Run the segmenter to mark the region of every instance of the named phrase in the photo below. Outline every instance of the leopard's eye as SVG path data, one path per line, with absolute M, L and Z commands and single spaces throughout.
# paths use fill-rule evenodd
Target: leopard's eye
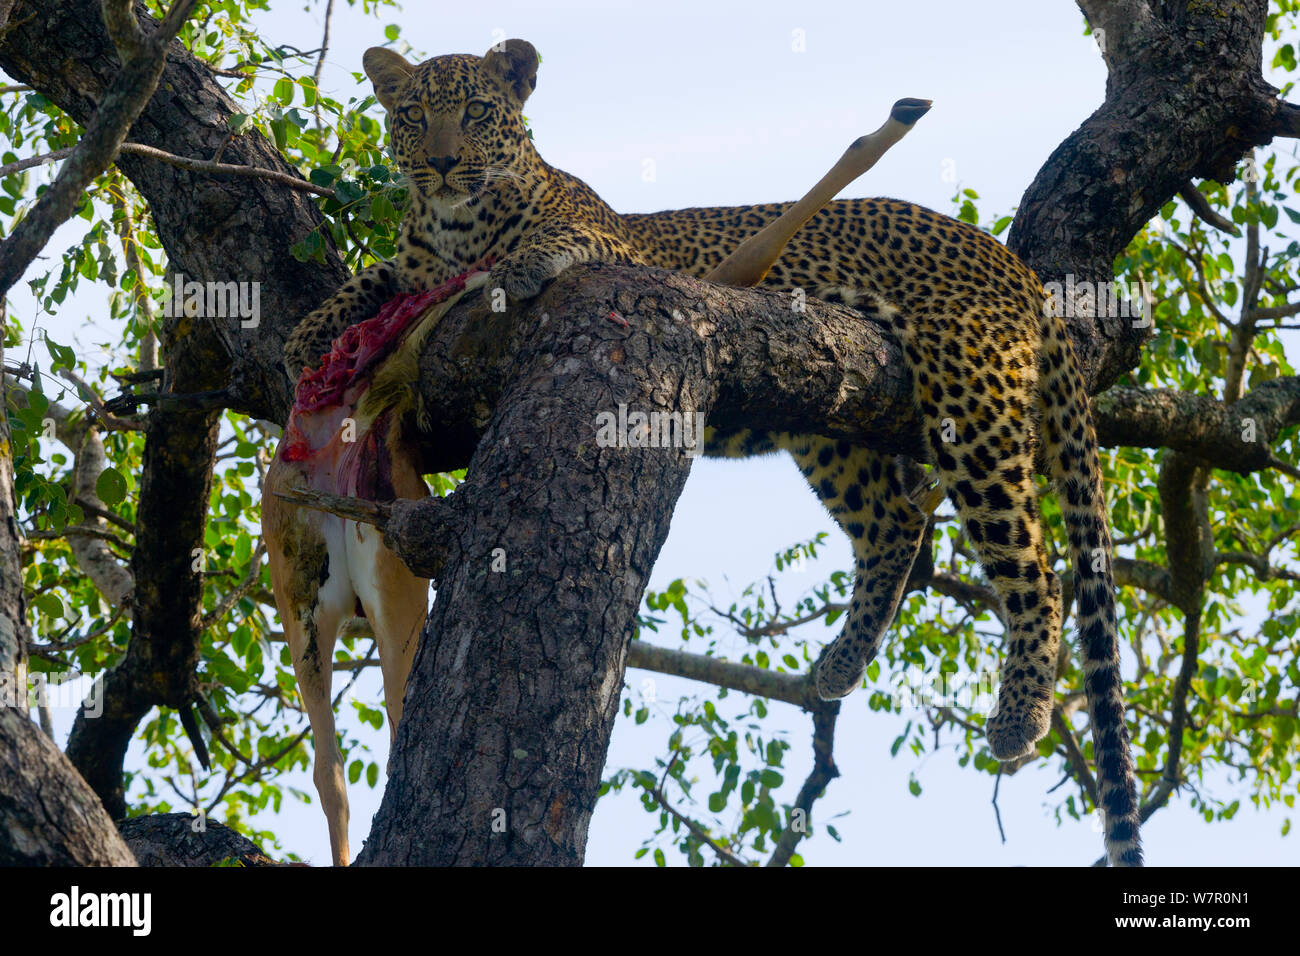
M 488 104 L 480 101 L 472 101 L 466 107 L 466 116 L 471 119 L 481 119 L 488 113 Z
M 412 124 L 418 124 L 422 122 L 424 118 L 424 112 L 421 106 L 417 104 L 405 107 L 400 110 L 399 115 L 403 120 Z

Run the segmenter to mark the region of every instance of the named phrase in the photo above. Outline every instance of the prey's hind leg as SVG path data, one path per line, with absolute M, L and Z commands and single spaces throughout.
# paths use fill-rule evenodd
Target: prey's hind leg
M 391 739 L 395 739 L 402 712 L 405 689 L 427 611 L 429 580 L 415 576 L 397 556 L 384 545 L 382 532 L 369 525 L 347 522 L 345 534 L 348 545 L 348 561 L 353 583 L 376 640 L 381 666 Z
M 271 512 L 276 520 L 266 528 L 273 587 L 301 698 L 310 723 L 315 751 L 313 778 L 329 828 L 332 862 L 339 867 L 349 863 L 348 823 L 349 813 L 342 757 L 338 747 L 332 700 L 332 659 L 339 628 L 352 615 L 356 600 L 346 573 L 341 537 L 342 520 L 333 516 L 305 515 L 283 504 L 264 500 L 264 513 Z

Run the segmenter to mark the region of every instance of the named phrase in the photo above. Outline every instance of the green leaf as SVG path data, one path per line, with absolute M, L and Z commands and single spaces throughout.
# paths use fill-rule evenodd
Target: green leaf
M 346 203 L 350 203 L 355 202 L 363 197 L 365 193 L 355 181 L 345 180 L 339 180 L 335 188 L 339 201 Z
M 283 77 L 274 84 L 273 90 L 273 94 L 282 106 L 288 106 L 292 103 L 295 89 L 295 84 L 293 80 L 287 77 Z
M 396 24 L 388 24 L 384 30 L 384 34 L 387 40 L 391 41 L 395 41 L 400 34 L 400 27 Z
M 329 188 L 335 180 L 336 176 L 329 168 L 317 168 L 311 170 L 308 177 L 310 182 L 318 186 Z
M 109 508 L 118 505 L 125 499 L 127 491 L 127 483 L 122 474 L 112 467 L 107 467 L 99 476 L 96 482 L 96 494 Z
M 33 602 L 34 607 L 47 617 L 60 618 L 64 617 L 64 605 L 58 596 L 52 593 L 45 593 L 36 597 Z
M 398 216 L 396 209 L 390 199 L 382 193 L 374 195 L 371 204 L 372 218 L 383 221 L 389 221 L 396 220 Z
M 45 342 L 52 359 L 51 372 L 56 371 L 61 368 L 74 369 L 76 365 L 76 357 L 74 352 L 70 347 L 61 345 L 55 342 L 46 333 Z

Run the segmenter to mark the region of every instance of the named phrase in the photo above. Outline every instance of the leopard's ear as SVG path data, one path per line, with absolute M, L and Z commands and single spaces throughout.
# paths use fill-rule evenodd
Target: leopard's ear
M 400 55 L 389 49 L 382 47 L 371 47 L 363 54 L 363 68 L 373 84 L 376 96 L 385 109 L 391 111 L 399 93 L 414 71 L 415 67 Z
M 535 88 L 539 57 L 532 43 L 518 39 L 509 39 L 491 48 L 485 55 L 483 61 L 483 73 L 513 96 L 521 106 Z

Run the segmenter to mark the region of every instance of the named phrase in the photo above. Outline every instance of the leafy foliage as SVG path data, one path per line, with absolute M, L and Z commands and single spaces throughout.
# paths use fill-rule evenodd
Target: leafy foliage
M 104 671 L 123 654 L 130 634 L 130 608 L 112 606 L 78 564 L 68 537 L 93 518 L 72 496 L 78 451 L 59 440 L 74 435 L 93 404 L 116 384 L 128 389 L 152 344 L 166 293 L 168 265 L 144 202 L 122 175 L 111 169 L 87 192 L 78 211 L 85 233 L 29 285 L 39 307 L 33 316 L 6 315 L 6 359 L 22 368 L 8 411 L 13 432 L 16 489 L 29 543 L 24 555 L 24 584 L 37 645 L 30 666 L 56 682 Z M 199 678 L 222 731 L 211 744 L 212 773 L 200 772 L 175 713 L 155 711 L 137 733 L 146 753 L 146 766 L 129 776 L 128 802 L 134 815 L 200 808 L 262 843 L 275 835 L 247 824 L 248 817 L 263 810 L 280 811 L 286 788 L 278 781 L 285 771 L 310 767 L 305 720 L 287 650 L 277 627 L 268 574 L 259 540 L 261 483 L 276 436 L 260 424 L 226 413 L 204 548 L 194 559 L 204 578 L 205 625 Z M 226 88 L 243 110 L 230 120 L 231 137 L 261 132 L 314 183 L 335 193 L 318 200 L 326 229 L 352 269 L 392 256 L 406 194 L 402 176 L 385 148 L 384 116 L 371 95 L 338 100 L 318 90 L 313 74 L 318 52 L 269 45 L 252 24 L 266 0 L 208 3 L 180 36 L 193 54 L 219 70 L 233 71 Z M 92 479 L 98 503 L 116 517 L 107 546 L 124 567 L 130 560 L 144 438 L 137 430 L 101 430 L 109 466 Z M 0 96 L 0 162 L 74 146 L 82 129 L 40 93 L 18 91 Z M 121 335 L 88 358 L 43 332 L 43 316 L 56 314 L 84 282 L 104 291 L 110 323 Z M 7 234 L 43 189 L 45 166 L 0 178 L 0 234 Z M 367 746 L 345 733 L 340 743 L 351 782 L 377 786 L 380 771 Z M 368 635 L 343 640 L 335 657 L 344 668 L 374 665 Z M 384 709 L 349 697 L 347 703 L 363 726 L 382 728 Z M 301 260 L 323 259 L 323 237 L 313 232 L 291 251 Z M 377 16 L 394 7 L 390 0 L 348 0 Z M 445 494 L 462 476 L 436 476 L 435 489 Z M 288 797 L 309 803 L 315 796 L 289 788 Z M 403 49 L 396 24 L 385 35 Z M 68 372 L 85 384 L 76 385 L 59 375 Z
M 4 345 L 21 378 L 8 409 L 25 546 L 24 585 L 37 644 L 31 667 L 58 677 L 99 673 L 120 658 L 130 634 L 130 608 L 109 601 L 79 564 L 71 542 L 96 516 L 89 504 L 112 515 L 96 539 L 124 566 L 131 558 L 143 440 L 139 431 L 98 426 L 107 463 L 91 478 L 97 504 L 73 494 L 81 437 L 89 409 L 117 382 L 132 387 L 153 345 L 168 264 L 145 206 L 124 177 L 111 169 L 87 192 L 78 211 L 85 232 L 29 284 L 38 307 L 31 315 L 8 314 Z M 147 761 L 131 778 L 128 798 L 133 814 L 202 808 L 264 844 L 276 838 L 248 821 L 252 815 L 313 797 L 282 783 L 284 772 L 309 767 L 305 724 L 287 651 L 279 638 L 259 539 L 261 483 L 274 437 L 262 425 L 227 413 L 202 554 L 206 622 L 199 673 L 221 732 L 211 749 L 214 771 L 200 775 L 174 712 L 155 712 L 138 731 Z M 1214 471 L 1208 489 L 1217 552 L 1265 554 L 1270 575 L 1239 559 L 1218 563 L 1204 598 L 1201 665 L 1188 694 L 1181 783 L 1207 821 L 1231 818 L 1242 804 L 1294 806 L 1296 792 L 1298 667 L 1296 435 L 1292 431 L 1272 445 L 1286 467 L 1244 475 Z M 371 95 L 331 98 L 314 79 L 315 52 L 267 43 L 252 26 L 267 0 L 212 0 L 180 36 L 192 53 L 219 70 L 241 111 L 229 123 L 232 138 L 260 131 L 314 184 L 333 193 L 318 200 L 326 230 L 353 270 L 392 255 L 407 188 L 386 147 L 382 113 Z M 667 742 L 653 767 L 613 769 L 601 794 L 635 791 L 653 820 L 641 854 L 664 866 L 674 850 L 694 866 L 716 863 L 719 849 L 749 861 L 766 855 L 797 818 L 788 740 L 770 730 L 768 701 L 723 690 L 668 702 L 632 688 L 622 703 L 626 718 L 666 724 Z M 1239 308 L 1248 297 L 1244 242 L 1207 227 L 1181 202 L 1170 202 L 1115 263 L 1115 277 L 1124 289 L 1149 288 L 1156 334 L 1129 384 L 1232 397 L 1237 379 L 1245 391 L 1294 372 L 1283 346 L 1284 320 L 1257 322 L 1244 342 Z M 916 758 L 941 746 L 961 766 L 989 776 L 999 770 L 981 736 L 1001 635 L 997 610 L 966 597 L 910 594 L 894 631 L 867 674 L 867 706 L 906 721 L 890 752 Z M 852 574 L 836 571 L 783 609 L 775 586 L 819 554 L 820 536 L 775 555 L 773 574 L 720 608 L 705 585 L 680 579 L 646 596 L 640 637 L 675 632 L 681 647 L 709 655 L 726 653 L 760 671 L 805 673 L 842 616 Z M 1139 775 L 1148 794 L 1161 776 L 1184 630 L 1183 614 L 1159 596 L 1126 586 L 1119 605 Z M 1269 152 L 1243 184 L 1199 186 L 1208 204 L 1272 249 L 1258 285 L 1258 307 L 1282 307 L 1297 290 L 1297 166 Z M 1104 455 L 1113 528 L 1120 557 L 1161 567 L 1167 564 L 1157 485 L 1163 453 L 1121 447 Z M 0 163 L 65 148 L 76 143 L 81 128 L 38 92 L 0 93 Z M 103 294 L 115 338 L 90 357 L 52 338 L 42 328 L 84 284 Z M 941 512 L 935 535 L 935 570 L 978 585 L 980 573 L 951 513 Z M 0 234 L 8 234 L 43 188 L 47 166 L 0 178 Z M 1274 68 L 1296 71 L 1296 0 L 1275 0 L 1267 26 Z M 1057 695 L 1086 754 L 1091 747 L 1081 710 L 1082 672 L 1072 659 L 1063 667 Z M 350 783 L 377 786 L 380 771 L 364 743 L 346 734 L 341 742 Z M 342 640 L 336 659 L 355 674 L 373 661 L 367 637 Z M 1092 808 L 1077 785 L 1058 793 L 1057 817 L 1080 817 Z M 1045 498 L 1044 513 L 1054 553 L 1062 554 L 1066 539 L 1054 498 Z M 963 187 L 953 201 L 957 218 L 980 224 L 979 194 Z M 1055 731 L 1040 746 L 1040 760 L 1066 771 L 1063 742 Z M 383 708 L 347 698 L 361 725 L 382 729 Z M 302 261 L 323 259 L 324 236 L 314 232 L 291 251 Z M 389 13 L 391 0 L 359 0 L 366 13 Z M 1002 214 L 985 225 L 1001 236 L 1012 219 Z M 807 830 L 839 839 L 832 823 Z M 401 48 L 400 28 L 388 26 L 387 40 Z M 460 478 L 438 476 L 442 494 Z

